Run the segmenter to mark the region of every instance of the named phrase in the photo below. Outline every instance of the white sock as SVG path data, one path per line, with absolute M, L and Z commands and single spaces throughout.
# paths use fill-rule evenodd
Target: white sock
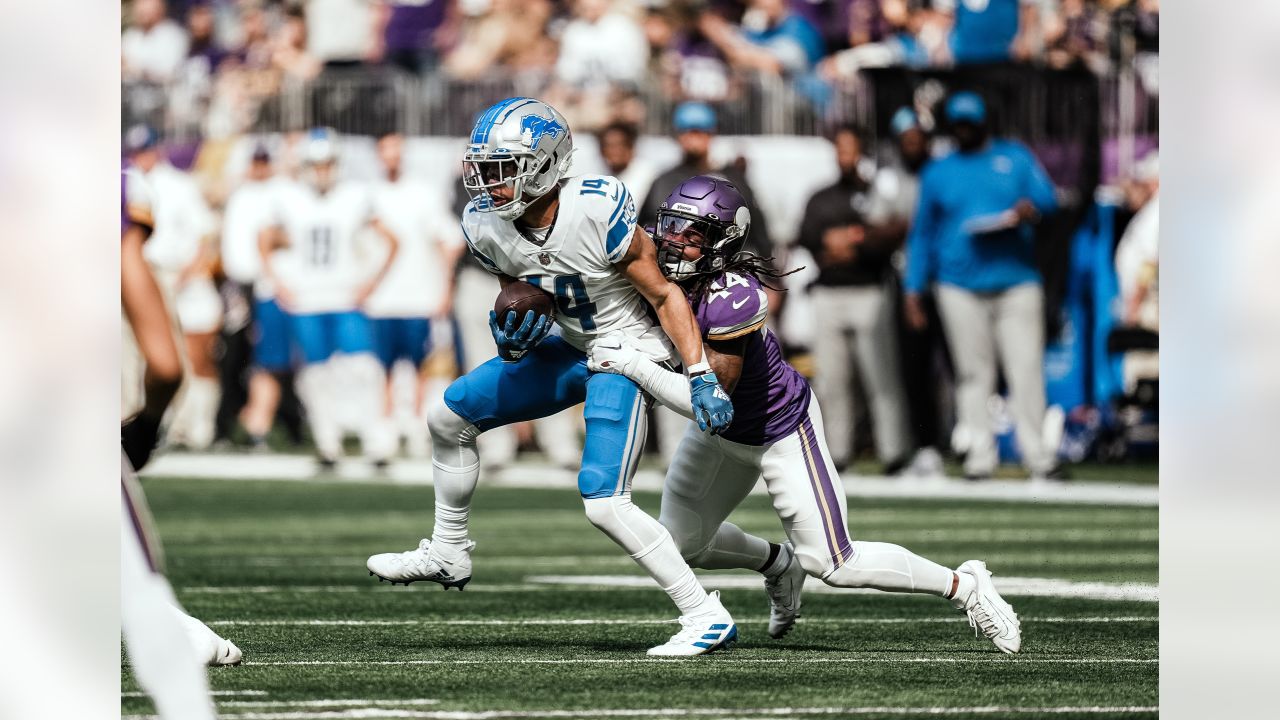
M 950 599 L 957 573 L 895 544 L 854 540 L 852 544 L 852 559 L 823 577 L 823 581 L 832 586 L 857 588 L 866 587 L 893 592 L 926 593 Z
M 976 580 L 970 575 L 966 573 L 960 573 L 952 571 L 953 577 L 950 595 L 944 595 L 956 608 L 963 608 L 970 595 L 976 587 Z
M 330 362 L 308 364 L 297 373 L 296 386 L 300 398 L 307 412 L 308 420 L 318 452 L 321 456 L 332 459 L 340 457 L 342 453 L 341 438 L 341 427 L 338 420 L 334 399 L 334 378 L 333 368 Z
M 583 499 L 587 517 L 592 523 L 626 551 L 668 594 L 683 614 L 694 614 L 709 598 L 665 527 L 632 503 L 630 493 L 608 497 Z
M 428 424 L 432 438 L 433 477 L 435 497 L 435 524 L 432 534 L 433 543 L 458 546 L 468 542 L 468 517 L 472 499 L 478 480 L 480 464 L 476 443 L 477 429 L 455 413 L 440 400 L 431 406 L 428 416 Z

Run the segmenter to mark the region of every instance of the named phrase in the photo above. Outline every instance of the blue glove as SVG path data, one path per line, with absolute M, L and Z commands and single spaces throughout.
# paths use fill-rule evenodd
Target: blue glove
M 505 323 L 499 328 L 496 312 L 491 310 L 489 323 L 501 358 L 506 362 L 516 362 L 529 350 L 542 341 L 551 329 L 552 321 L 547 315 L 536 315 L 533 310 L 528 310 L 518 328 L 516 326 L 516 313 L 512 311 L 506 313 Z
M 713 372 L 706 372 L 690 377 L 691 403 L 694 416 L 701 430 L 717 434 L 728 428 L 733 419 L 734 412 L 732 403 Z

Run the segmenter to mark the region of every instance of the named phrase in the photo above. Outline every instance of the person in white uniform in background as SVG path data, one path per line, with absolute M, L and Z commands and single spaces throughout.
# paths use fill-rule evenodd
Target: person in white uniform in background
M 374 352 L 373 325 L 360 309 L 385 277 L 398 254 L 398 238 L 374 216 L 371 196 L 366 185 L 337 181 L 337 138 L 330 130 L 318 129 L 311 131 L 303 149 L 303 182 L 282 186 L 277 207 L 276 224 L 263 232 L 258 242 L 264 277 L 274 286 L 277 301 L 288 314 L 292 337 L 300 349 L 304 365 L 297 375 L 296 386 L 307 414 L 322 471 L 332 469 L 341 455 L 344 429 L 359 433 L 365 455 L 379 465 L 386 461 L 386 444 L 379 442 L 377 430 L 383 394 L 383 371 Z M 388 247 L 381 254 L 370 251 L 362 257 L 360 241 L 365 228 L 372 229 Z M 380 256 L 383 260 L 372 273 L 363 258 Z
M 127 133 L 125 143 L 134 164 L 143 174 L 156 201 L 155 232 L 144 251 L 171 306 L 183 337 L 184 360 L 188 370 L 183 388 L 170 413 L 168 439 L 171 443 L 194 449 L 206 449 L 214 439 L 216 413 L 221 392 L 213 351 L 223 314 L 222 300 L 211 278 L 215 252 L 208 242 L 216 231 L 217 221 L 192 177 L 161 157 L 159 133 L 147 126 L 136 126 Z
M 222 255 L 224 270 L 230 279 L 252 289 L 254 307 L 252 336 L 253 356 L 247 403 L 241 410 L 239 418 L 255 449 L 265 449 L 267 435 L 271 429 L 282 394 L 281 377 L 291 368 L 291 351 L 287 317 L 274 300 L 274 290 L 263 276 L 258 245 L 259 234 L 273 222 L 275 196 L 284 180 L 274 180 L 270 153 L 264 145 L 254 149 L 246 180 L 228 198 L 223 219 Z
M 376 214 L 399 240 L 399 250 L 385 278 L 366 303 L 365 310 L 373 322 L 377 354 L 385 372 L 384 431 L 394 450 L 402 436 L 409 439 L 411 448 L 417 445 L 425 448 L 428 434 L 423 413 L 427 382 L 422 366 L 441 330 L 446 333 L 452 302 L 456 264 L 465 247 L 458 220 L 437 192 L 426 184 L 403 176 L 404 138 L 395 132 L 379 138 L 376 150 L 386 176 L 372 188 Z M 404 361 L 413 367 L 415 380 L 412 409 L 405 423 L 397 423 L 393 369 Z

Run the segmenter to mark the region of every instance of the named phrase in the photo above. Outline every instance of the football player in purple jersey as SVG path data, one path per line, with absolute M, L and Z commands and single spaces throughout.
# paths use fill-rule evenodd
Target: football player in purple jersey
M 846 498 L 826 445 L 820 408 L 806 379 L 784 360 L 779 341 L 765 325 L 767 312 L 766 281 L 779 276 L 766 259 L 742 250 L 752 220 L 743 198 L 730 181 L 702 174 L 680 184 L 659 207 L 654 236 L 663 273 L 685 289 L 703 336 L 709 362 L 731 397 L 736 413 L 730 426 L 718 435 L 700 432 L 693 424 L 682 440 L 665 480 L 660 517 L 692 567 L 707 569 L 744 568 L 763 573 L 771 608 L 769 635 L 780 639 L 795 624 L 804 577 L 811 574 L 831 586 L 938 595 L 966 613 L 972 625 L 1005 653 L 1017 653 L 1021 644 L 1020 623 L 1011 606 L 998 595 L 984 562 L 972 559 L 953 571 L 894 544 L 851 539 L 846 522 Z M 693 419 L 685 376 L 644 357 L 621 336 L 610 336 L 595 344 L 590 361 L 591 370 L 625 374 L 669 408 Z M 725 520 L 762 476 L 790 542 L 778 545 L 748 534 Z

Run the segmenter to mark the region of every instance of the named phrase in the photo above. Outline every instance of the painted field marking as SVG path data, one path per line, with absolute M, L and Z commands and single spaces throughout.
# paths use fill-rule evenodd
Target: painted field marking
M 983 500 L 1013 502 L 1153 507 L 1159 504 L 1159 486 L 1101 482 L 1037 483 L 1018 480 L 993 480 L 977 483 L 955 478 L 908 479 L 849 475 L 841 478 L 847 497 Z M 141 474 L 145 477 L 199 478 L 217 480 L 280 480 L 322 483 L 343 482 L 382 485 L 430 485 L 433 471 L 430 458 L 397 459 L 384 474 L 378 472 L 362 458 L 341 459 L 334 472 L 318 479 L 314 458 L 307 455 L 237 455 L 214 453 L 166 453 L 153 460 Z M 544 464 L 524 462 L 485 474 L 485 485 L 501 487 L 570 489 L 576 487 L 575 472 Z M 633 478 L 633 490 L 661 490 L 665 473 L 655 468 L 643 468 Z M 758 495 L 767 493 L 761 482 L 751 492 Z
M 1159 658 L 1008 658 L 983 656 L 967 658 L 947 657 L 818 657 L 796 658 L 717 658 L 712 660 L 683 658 L 577 658 L 549 659 L 527 658 L 435 660 L 418 659 L 402 660 L 312 660 L 244 661 L 245 666 L 416 666 L 421 665 L 440 666 L 459 665 L 598 665 L 692 663 L 703 662 L 750 665 L 761 664 L 789 665 L 844 663 L 849 664 L 959 664 L 972 663 L 1027 664 L 1100 665 L 1117 664 L 1157 664 Z
M 1112 583 L 1044 578 L 1032 578 L 1005 576 L 996 576 L 995 583 L 1001 595 L 1074 598 L 1158 602 L 1158 585 L 1142 583 Z M 636 575 L 538 575 L 524 578 L 527 582 L 540 584 L 609 587 L 654 587 L 653 579 Z M 757 588 L 761 586 L 760 576 L 752 574 L 701 575 L 702 584 L 709 590 L 718 589 Z M 809 582 L 805 588 L 805 593 L 882 593 L 878 590 L 866 589 L 834 588 L 818 582 Z
M 206 621 L 206 625 L 226 627 L 306 627 L 343 626 L 360 627 L 507 626 L 535 626 L 674 625 L 677 620 L 627 619 L 528 618 L 524 619 L 498 620 L 441 619 L 436 620 L 371 619 L 363 620 L 304 620 L 286 619 L 220 620 Z M 964 617 L 890 618 L 801 618 L 796 622 L 801 625 L 864 625 L 965 624 Z M 1159 616 L 1132 616 L 1046 617 L 1020 616 L 1023 623 L 1078 624 L 1141 623 L 1158 623 Z M 737 624 L 766 624 L 769 618 L 754 618 L 736 619 Z
M 437 705 L 441 700 L 425 698 L 393 700 L 389 699 L 339 699 L 280 701 L 227 701 L 218 703 L 219 708 L 330 708 L 353 707 L 391 707 Z
M 1159 602 L 1158 585 L 1146 583 L 1115 583 L 1006 576 L 997 576 L 995 582 L 1001 593 L 1007 596 L 1022 596 Z M 524 578 L 525 583 L 487 584 L 470 584 L 466 592 L 485 592 L 494 593 L 559 591 L 566 586 L 573 586 L 576 591 L 597 591 L 602 592 L 632 589 L 657 589 L 652 579 L 639 575 L 537 575 Z M 373 582 L 366 585 L 311 585 L 197 586 L 178 588 L 181 594 L 200 595 L 344 593 L 362 593 L 379 591 L 379 583 Z M 717 574 L 700 576 L 700 580 L 707 589 L 756 589 L 762 586 L 761 576 L 753 574 Z M 881 594 L 879 590 L 836 588 L 815 581 L 806 584 L 805 593 L 834 594 L 852 593 Z
M 405 718 L 431 720 L 495 720 L 604 718 L 737 717 L 855 716 L 860 715 L 934 716 L 985 714 L 998 715 L 1022 714 L 1035 716 L 1069 714 L 1096 714 L 1107 715 L 1153 713 L 1160 711 L 1158 706 L 1028 706 L 922 707 L 864 706 L 859 707 L 761 708 L 673 708 L 522 711 L 510 710 L 472 711 L 427 711 L 368 708 L 334 711 L 261 713 L 223 713 L 221 717 L 242 720 L 355 720 L 371 718 Z M 155 715 L 123 716 L 121 720 L 158 720 Z
M 217 696 L 230 696 L 234 697 L 239 696 L 249 697 L 258 696 L 267 696 L 269 692 L 258 690 L 213 690 L 210 695 Z M 138 691 L 121 692 L 121 698 L 145 698 L 149 697 L 146 693 Z

